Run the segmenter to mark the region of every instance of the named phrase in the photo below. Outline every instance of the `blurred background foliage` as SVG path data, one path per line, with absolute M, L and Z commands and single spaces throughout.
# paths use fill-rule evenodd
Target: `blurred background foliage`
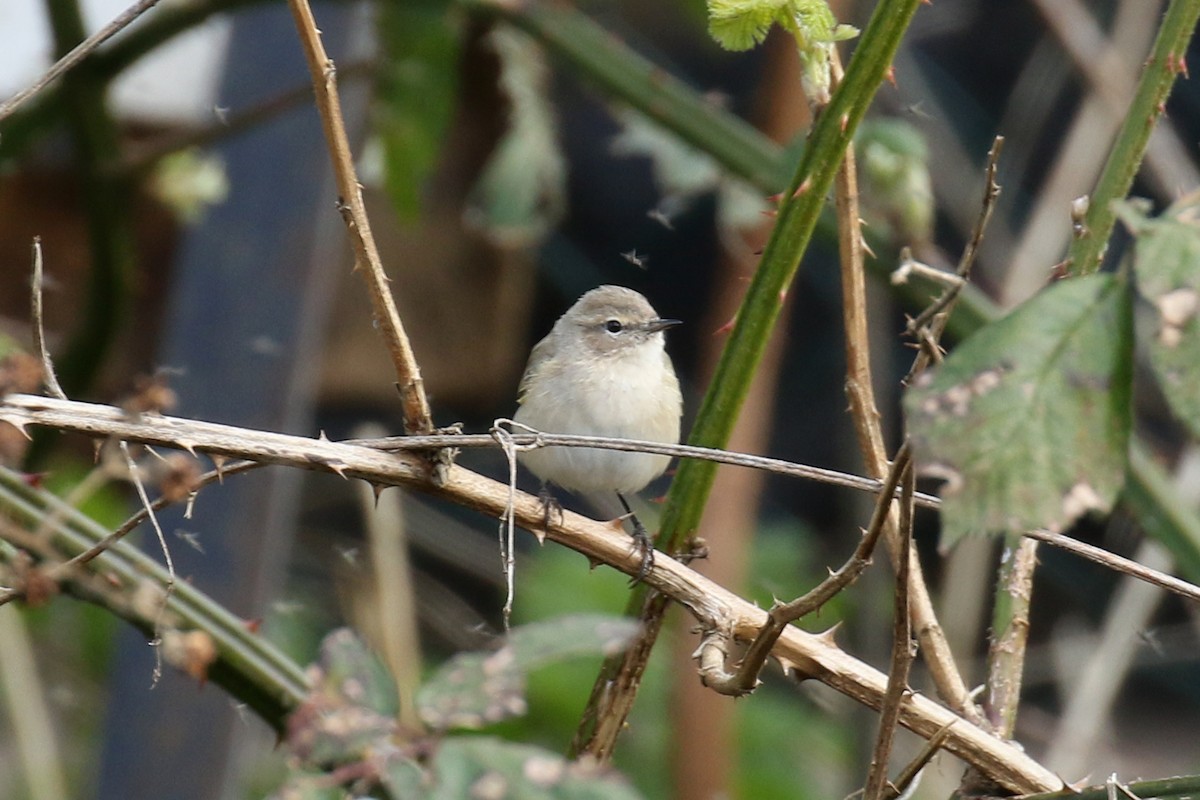
M 603 282 L 642 290 L 662 315 L 687 321 L 669 341 L 693 415 L 770 225 L 765 198 L 787 184 L 809 123 L 794 44 L 775 33 L 750 53 L 727 53 L 709 38 L 701 3 L 587 2 L 546 28 L 536 4 L 497 9 L 479 0 L 318 4 L 315 10 L 338 68 L 375 230 L 440 423 L 480 430 L 511 411 L 527 350 L 579 294 Z M 390 368 L 344 244 L 310 92 L 287 8 L 269 0 L 197 0 L 160 6 L 0 127 L 0 333 L 27 343 L 29 240 L 41 235 L 50 279 L 46 324 L 71 397 L 119 402 L 142 374 L 165 374 L 186 416 L 336 438 L 355 435 L 365 420 L 402 430 Z M 1092 190 L 1165 5 L 1143 0 L 1040 0 L 995 4 L 979 0 L 921 8 L 857 142 L 873 268 L 886 275 L 904 246 L 936 267 L 955 263 L 978 213 L 983 161 L 994 133 L 1008 137 L 999 177 L 1004 190 L 973 277 L 1005 308 L 1043 287 L 1071 241 L 1070 201 Z M 1034 596 L 1031 648 L 1017 739 L 1070 780 L 1087 774 L 1162 775 L 1199 771 L 1196 609 L 1126 585 L 1101 569 L 1043 547 Z M 39 674 L 19 690 L 40 697 L 55 741 L 42 768 L 61 772 L 71 797 L 244 797 L 272 792 L 284 772 L 272 733 L 216 690 L 176 676 L 148 692 L 152 660 L 143 640 L 92 607 L 59 599 L 40 609 L 0 611 L 26 629 Z M 617 754 L 617 765 L 647 797 L 843 797 L 860 785 L 876 720 L 844 699 L 771 673 L 757 695 L 737 703 L 700 689 L 691 662 L 690 620 L 677 613 Z M 334 477 L 304 474 L 205 489 L 192 519 L 166 522 L 181 574 L 308 664 L 326 631 L 348 622 L 368 634 L 377 627 L 360 500 Z M 732 447 L 853 472 L 862 471 L 845 408 L 836 243 L 828 225 L 808 253 Z M 871 511 L 866 499 L 815 484 L 723 471 L 706 517 L 707 575 L 763 604 L 802 593 L 848 555 Z M 494 643 L 504 593 L 493 524 L 461 510 L 404 497 L 426 674 L 452 654 Z M 947 630 L 969 681 L 979 682 L 997 544 L 971 538 L 940 554 L 936 519 L 920 515 L 917 533 Z M 560 548 L 521 543 L 516 620 L 530 623 L 574 612 L 619 612 L 628 593 L 625 579 Z M 595 656 L 539 668 L 529 677 L 528 713 L 487 731 L 561 753 L 573 732 L 599 661 Z M 0 12 L 0 42 L 43 41 L 0 92 L 13 94 L 83 34 L 121 10 L 63 0 L 8 2 Z M 1191 81 L 1179 82 L 1134 190 L 1160 208 L 1197 186 L 1200 97 Z M 891 576 L 878 566 L 806 626 L 818 631 L 840 622 L 839 643 L 871 663 L 886 664 L 890 633 Z M 1136 377 L 1137 425 L 1193 507 L 1200 499 L 1200 459 L 1141 366 Z M 912 360 L 897 336 L 914 305 L 882 282 L 871 288 L 878 390 L 889 435 L 898 435 L 899 382 Z M 675 78 L 710 111 L 672 128 L 636 110 L 639 70 Z M 1169 563 L 1123 509 L 1107 521 L 1076 525 L 1075 535 L 1161 566 Z M 30 454 L 55 489 L 76 485 L 93 461 L 88 443 L 46 436 Z M 17 762 L 21 720 L 10 683 L 0 721 L 0 797 L 40 797 Z M 86 509 L 111 527 L 128 513 L 130 493 L 107 486 Z M 961 769 L 948 757 L 928 769 L 920 797 L 946 797 Z M 1081 698 L 1079 673 L 1099 652 L 1112 657 L 1111 684 Z M 500 478 L 506 467 L 496 452 L 464 452 L 463 464 Z M 833 2 L 836 19 L 862 28 L 872 4 Z M 902 757 L 919 745 L 903 736 Z

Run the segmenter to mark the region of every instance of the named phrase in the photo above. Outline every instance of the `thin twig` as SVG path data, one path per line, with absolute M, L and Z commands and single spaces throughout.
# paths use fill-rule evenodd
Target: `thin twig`
M 906 384 L 927 368 L 931 360 L 937 359 L 938 343 L 945 329 L 950 313 L 970 275 L 1000 194 L 1001 188 L 997 181 L 998 167 L 1005 140 L 1003 136 L 996 136 L 988 153 L 985 170 L 984 190 L 980 210 L 970 237 L 954 273 L 962 280 L 949 286 L 932 304 L 910 321 L 906 327 L 907 333 L 922 343 L 919 354 L 905 380 Z
M 1122 573 L 1160 587 L 1180 596 L 1200 603 L 1200 587 L 1132 560 L 1087 543 L 1073 539 L 1063 534 L 1043 529 L 1035 529 L 1022 533 L 1025 537 L 1045 542 L 1117 572 Z
M 140 469 L 131 454 L 126 441 L 120 441 L 119 445 L 129 470 L 129 476 L 146 511 L 157 536 L 163 554 L 168 575 L 168 579 L 163 588 L 163 596 L 157 612 L 154 624 L 154 638 L 151 643 L 155 651 L 156 663 L 152 678 L 152 686 L 157 685 L 162 673 L 161 630 L 162 617 L 166 610 L 171 593 L 175 585 L 176 577 L 172 557 L 163 532 L 140 477 Z
M 704 646 L 698 651 L 702 664 L 702 682 L 719 693 L 735 696 L 749 694 L 759 683 L 759 675 L 775 643 L 785 628 L 793 622 L 817 610 L 855 580 L 870 562 L 873 551 L 884 530 L 892 495 L 911 462 L 911 454 L 907 442 L 899 451 L 888 474 L 870 523 L 854 552 L 844 565 L 804 595 L 788 603 L 776 603 L 768 613 L 768 620 L 751 643 L 736 673 L 728 674 L 717 670 L 716 659 L 705 662 Z M 711 639 L 710 644 L 717 646 L 718 639 Z
M 0 122 L 18 109 L 21 105 L 35 96 L 65 73 L 74 67 L 108 39 L 129 25 L 145 12 L 157 4 L 160 0 L 140 0 L 100 30 L 80 43 L 60 59 L 31 86 L 15 95 L 0 105 Z
M 373 238 L 342 117 L 335 66 L 326 54 L 308 0 L 289 0 L 312 79 L 316 102 L 322 120 L 340 196 L 338 206 L 346 223 L 355 253 L 357 270 L 361 270 L 367 283 L 377 320 L 392 358 L 403 408 L 406 433 L 428 433 L 433 431 L 430 409 L 417 363 L 388 285 L 388 280 Z
M 877 478 L 885 475 L 889 468 L 878 406 L 874 396 L 869 343 L 861 223 L 858 204 L 858 191 L 853 147 L 848 147 L 835 181 L 839 245 L 842 281 L 846 360 L 846 391 L 861 453 L 869 473 Z M 908 561 L 910 601 L 914 627 L 933 681 L 940 695 L 950 706 L 973 722 L 982 721 L 982 716 L 969 694 L 937 618 L 917 555 L 911 547 L 901 547 L 898 514 L 892 505 L 885 529 L 885 540 L 897 570 L 901 561 Z M 835 77 L 840 78 L 840 67 L 834 59 Z
M 33 265 L 33 272 L 31 290 L 31 317 L 35 347 L 41 360 L 43 373 L 42 378 L 46 390 L 54 397 L 65 400 L 67 396 L 59 384 L 48 349 L 45 336 L 43 306 L 43 289 L 44 281 L 41 236 L 35 236 L 32 243 Z
M 789 477 L 806 479 L 877 494 L 883 486 L 881 481 L 790 461 L 720 449 L 680 444 L 669 444 L 632 439 L 546 433 L 524 427 L 528 432 L 507 434 L 507 439 L 519 448 L 560 446 L 594 448 L 658 454 L 682 458 L 693 458 L 758 470 Z M 490 434 L 463 434 L 393 437 L 382 439 L 352 439 L 345 442 L 387 451 L 426 450 L 451 446 L 464 448 L 497 447 L 496 432 L 497 426 L 509 420 L 497 420 Z M 936 496 L 918 492 L 915 496 L 916 505 L 927 508 L 937 508 L 941 502 Z
M 938 752 L 949 733 L 950 726 L 961 723 L 953 722 L 946 727 L 940 730 L 928 739 L 916 757 L 900 771 L 896 779 L 887 785 L 881 800 L 894 800 L 908 790 L 909 786 L 913 783 L 924 768 Z
M 900 709 L 907 694 L 911 691 L 908 687 L 908 677 L 914 656 L 909 605 L 909 560 L 902 559 L 896 572 L 892 654 L 886 691 L 879 719 L 878 732 L 864 791 L 864 800 L 882 800 L 888 787 L 887 783 L 888 767 L 896 729 L 899 723 Z M 903 489 L 899 515 L 901 539 L 906 547 L 911 547 L 912 540 L 914 473 L 910 462 L 903 467 Z

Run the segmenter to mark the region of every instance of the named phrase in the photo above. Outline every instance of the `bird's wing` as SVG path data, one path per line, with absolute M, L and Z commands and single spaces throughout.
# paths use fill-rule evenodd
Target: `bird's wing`
M 532 348 L 524 373 L 519 384 L 517 402 L 522 405 L 527 399 L 527 395 L 539 366 L 545 362 L 546 351 L 550 348 L 550 337 L 548 334 Z

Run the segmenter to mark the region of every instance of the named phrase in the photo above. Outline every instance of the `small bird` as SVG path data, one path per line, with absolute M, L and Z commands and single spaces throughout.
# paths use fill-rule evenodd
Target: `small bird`
M 661 318 L 642 294 L 624 287 L 605 285 L 585 293 L 556 323 L 550 333 L 533 348 L 521 384 L 515 421 L 542 432 L 637 439 L 672 444 L 679 442 L 682 407 L 681 389 L 670 358 L 665 349 L 664 330 L 682 323 L 678 320 Z M 669 456 L 591 448 L 543 447 L 519 453 L 520 460 L 543 482 L 543 499 L 550 503 L 546 483 L 586 495 L 614 491 L 633 523 L 633 536 L 644 556 L 637 580 L 644 578 L 653 563 L 653 543 L 624 496 L 639 491 L 668 468 Z

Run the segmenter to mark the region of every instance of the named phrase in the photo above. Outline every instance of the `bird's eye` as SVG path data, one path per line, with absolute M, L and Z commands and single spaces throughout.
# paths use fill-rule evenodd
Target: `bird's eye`
M 622 331 L 624 326 L 618 319 L 611 319 L 606 321 L 604 325 L 605 329 L 610 333 L 616 334 Z

